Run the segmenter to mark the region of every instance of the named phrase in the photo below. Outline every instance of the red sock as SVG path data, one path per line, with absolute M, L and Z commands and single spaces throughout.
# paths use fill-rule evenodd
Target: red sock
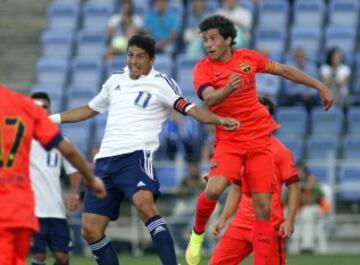
M 205 228 L 206 225 L 211 215 L 215 208 L 216 204 L 217 201 L 213 201 L 208 199 L 205 194 L 205 192 L 202 192 L 199 196 L 197 202 L 195 216 L 194 226 L 194 230 L 195 232 L 200 234 L 204 232 Z
M 267 220 L 255 220 L 253 232 L 253 243 L 254 261 L 253 265 L 269 265 L 274 237 L 273 229 L 271 225 L 271 222 Z

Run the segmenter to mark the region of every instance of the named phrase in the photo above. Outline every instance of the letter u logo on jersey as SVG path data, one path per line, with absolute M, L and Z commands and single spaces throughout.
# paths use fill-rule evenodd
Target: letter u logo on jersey
M 136 98 L 134 102 L 134 104 L 140 107 L 145 108 L 148 106 L 150 99 L 153 96 L 150 93 L 142 91 L 140 91 Z

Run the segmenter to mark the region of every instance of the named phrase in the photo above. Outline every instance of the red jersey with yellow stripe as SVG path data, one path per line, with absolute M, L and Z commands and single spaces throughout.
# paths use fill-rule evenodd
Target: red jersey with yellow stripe
M 34 104 L 30 98 L 11 91 L 0 84 L 0 200 L 1 206 L 0 223 L 0 227 L 13 228 L 29 228 L 38 231 L 38 225 L 37 220 L 34 214 L 34 199 L 29 176 L 29 157 L 31 142 L 33 138 L 37 140 L 48 150 L 57 145 L 63 139 L 57 126 L 49 120 L 45 111 Z
M 234 91 L 222 102 L 214 106 L 210 106 L 209 109 L 219 115 L 222 116 L 235 118 L 241 122 L 239 130 L 232 132 L 226 131 L 219 126 L 216 127 L 216 140 L 226 140 L 245 141 L 258 138 L 268 134 L 279 127 L 279 126 L 272 118 L 268 111 L 259 103 L 257 94 L 255 77 L 257 73 L 263 73 L 268 71 L 275 67 L 275 63 L 254 50 L 242 49 L 237 49 L 232 52 L 232 56 L 230 60 L 224 63 L 218 62 L 206 57 L 197 63 L 193 72 L 195 90 L 198 96 L 202 99 L 202 93 L 207 87 L 212 86 L 216 90 L 221 89 L 228 83 L 230 75 L 235 74 L 240 75 L 241 81 L 240 87 Z
M 277 183 L 275 191 L 272 195 L 271 216 L 271 223 L 273 227 L 277 228 L 284 222 L 283 205 L 281 197 L 281 189 L 283 184 L 290 185 L 291 183 L 299 181 L 297 172 L 292 154 L 276 137 L 272 136 L 270 139 L 272 151 L 274 155 L 276 178 Z M 236 213 L 231 223 L 231 225 L 237 226 L 249 229 L 252 229 L 255 219 L 251 196 L 248 185 L 244 180 L 246 178 L 242 178 L 242 196 Z

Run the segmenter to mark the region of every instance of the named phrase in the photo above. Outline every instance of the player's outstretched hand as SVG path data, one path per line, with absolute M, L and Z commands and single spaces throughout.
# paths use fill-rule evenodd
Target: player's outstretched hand
M 100 198 L 104 198 L 106 195 L 107 194 L 105 186 L 102 180 L 99 178 L 95 176 L 91 181 L 86 181 L 85 184 L 91 191 L 96 197 Z
M 224 218 L 220 217 L 216 222 L 213 228 L 213 231 L 212 231 L 215 238 L 217 238 L 220 234 L 225 225 L 226 222 Z
M 220 123 L 223 128 L 228 131 L 232 131 L 237 130 L 240 126 L 240 122 L 238 120 L 231 118 L 220 118 Z
M 334 97 L 330 89 L 325 86 L 324 86 L 319 90 L 319 94 L 322 102 L 324 106 L 324 110 L 326 111 L 329 110 L 333 103 L 334 99 Z
M 240 86 L 241 80 L 239 75 L 235 74 L 231 74 L 229 78 L 228 84 L 227 84 L 231 91 L 235 91 L 233 90 L 240 88 Z

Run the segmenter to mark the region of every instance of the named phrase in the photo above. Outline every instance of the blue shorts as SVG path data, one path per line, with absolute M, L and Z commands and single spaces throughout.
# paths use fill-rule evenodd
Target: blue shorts
M 38 218 L 40 226 L 40 232 L 33 235 L 31 250 L 31 254 L 46 253 L 47 245 L 51 252 L 59 252 L 68 253 L 71 249 L 72 245 L 72 241 L 71 241 L 69 229 L 66 219 L 56 218 Z
M 109 217 L 111 220 L 115 220 L 119 217 L 120 205 L 125 197 L 131 201 L 134 194 L 140 190 L 147 190 L 153 192 L 155 200 L 160 194 L 159 188 L 160 188 L 158 179 L 153 175 L 152 158 L 152 153 L 149 151 L 141 150 L 130 153 L 116 156 L 97 159 L 95 163 L 95 175 L 99 177 L 104 181 L 107 191 L 107 195 L 104 199 L 99 199 L 89 192 L 86 191 L 84 202 L 84 212 L 97 214 Z

